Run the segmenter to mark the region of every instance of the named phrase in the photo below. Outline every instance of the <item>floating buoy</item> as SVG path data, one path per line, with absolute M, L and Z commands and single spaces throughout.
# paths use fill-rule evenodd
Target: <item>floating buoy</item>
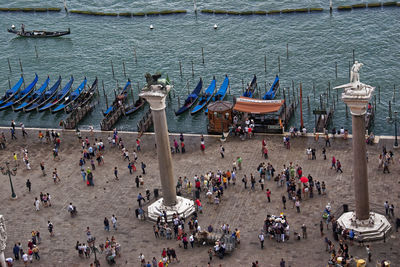
M 153 25 L 150 25 L 150 29 L 153 30 L 154 29 Z
M 15 25 L 12 25 L 11 28 L 14 29 L 15 29 Z
M 214 24 L 213 28 L 216 29 L 218 28 L 217 24 Z

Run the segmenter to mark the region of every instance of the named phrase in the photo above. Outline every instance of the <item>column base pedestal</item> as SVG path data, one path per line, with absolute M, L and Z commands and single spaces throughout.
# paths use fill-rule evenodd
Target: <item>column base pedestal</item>
M 192 215 L 195 211 L 194 201 L 193 201 L 189 199 L 177 196 L 177 198 L 176 196 L 177 201 L 176 205 L 172 206 L 165 206 L 163 203 L 163 198 L 161 198 L 155 202 L 148 206 L 148 218 L 154 221 L 156 221 L 159 215 L 163 216 L 163 212 L 166 211 L 167 217 L 167 222 L 171 222 L 174 214 L 177 214 L 182 217 L 187 218 Z
M 385 216 L 377 213 L 371 212 L 369 219 L 365 220 L 357 220 L 355 212 L 346 212 L 341 215 L 337 221 L 342 228 L 351 229 L 355 232 L 356 236 L 355 235 L 355 240 L 357 240 L 357 237 L 360 236 L 360 240 L 365 241 L 370 241 L 384 239 L 385 234 L 387 238 L 387 235 L 391 228 L 391 224 L 388 221 Z

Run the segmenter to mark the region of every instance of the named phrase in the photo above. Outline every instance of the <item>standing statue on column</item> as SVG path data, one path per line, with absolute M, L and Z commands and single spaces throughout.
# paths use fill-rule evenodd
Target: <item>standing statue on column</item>
M 360 83 L 359 71 L 363 65 L 363 63 L 359 63 L 358 61 L 355 61 L 352 67 L 351 72 L 350 79 L 350 83 Z

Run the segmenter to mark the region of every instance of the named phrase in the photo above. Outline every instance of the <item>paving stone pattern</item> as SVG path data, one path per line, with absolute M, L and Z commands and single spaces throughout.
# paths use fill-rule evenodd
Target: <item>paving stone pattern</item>
M 231 185 L 225 191 L 219 208 L 208 203 L 202 194 L 203 214 L 198 215 L 202 229 L 211 224 L 218 229 L 223 222 L 241 230 L 241 243 L 235 251 L 222 260 L 214 258 L 211 266 L 251 266 L 252 262 L 258 260 L 261 266 L 279 266 L 280 259 L 284 258 L 288 266 L 326 266 L 329 256 L 325 251 L 324 243 L 319 232 L 319 223 L 325 205 L 330 201 L 335 213 L 346 203 L 354 208 L 351 140 L 336 138 L 331 141 L 333 147 L 327 148 L 327 161 L 322 160 L 321 150 L 325 140 L 316 141 L 311 137 L 293 137 L 291 150 L 284 149 L 281 136 L 260 136 L 244 141 L 231 136 L 224 144 L 226 158 L 220 158 L 219 138 L 206 136 L 206 152 L 200 152 L 200 136 L 185 136 L 187 154 L 173 154 L 175 177 L 188 176 L 193 182 L 193 176 L 203 174 L 207 171 L 227 170 L 232 168 L 232 162 L 240 155 L 243 159 L 243 169 L 238 172 L 237 185 Z M 137 207 L 137 196 L 140 191 L 144 195 L 147 188 L 152 190 L 160 187 L 158 166 L 153 134 L 142 136 L 142 151 L 138 153 L 137 172 L 131 175 L 119 149 L 110 147 L 106 141 L 108 133 L 82 133 L 83 137 L 88 136 L 92 142 L 96 136 L 106 142 L 105 164 L 93 170 L 95 187 L 88 187 L 82 180 L 78 163 L 81 151 L 81 145 L 73 132 L 60 132 L 62 141 L 59 161 L 52 160 L 52 145 L 42 144 L 37 140 L 37 130 L 29 132 L 29 140 L 23 140 L 17 129 L 18 140 L 10 142 L 5 150 L 0 150 L 0 163 L 7 161 L 13 162 L 12 153 L 17 151 L 19 159 L 18 173 L 13 180 L 18 199 L 12 201 L 8 177 L 2 175 L 0 191 L 0 213 L 6 216 L 8 239 L 6 257 L 12 256 L 12 248 L 15 242 L 22 242 L 25 250 L 32 230 L 39 230 L 42 237 L 40 248 L 41 261 L 34 261 L 30 266 L 89 266 L 93 259 L 80 259 L 75 248 L 76 241 L 86 241 L 85 229 L 89 225 L 98 244 L 113 235 L 122 247 L 122 255 L 117 260 L 117 266 L 140 266 L 138 256 L 141 251 L 149 261 L 154 256 L 160 260 L 162 248 L 175 247 L 180 262 L 169 266 L 207 266 L 209 247 L 197 247 L 184 250 L 177 241 L 155 239 L 152 229 L 153 222 L 137 220 L 133 212 Z M 245 190 L 241 180 L 243 175 L 253 173 L 258 177 L 256 168 L 260 162 L 271 162 L 277 171 L 290 162 L 302 166 L 304 175 L 311 174 L 315 180 L 325 181 L 327 185 L 327 196 L 318 196 L 301 202 L 301 214 L 297 213 L 288 200 L 288 210 L 282 210 L 281 195 L 286 194 L 284 188 L 278 188 L 274 181 L 266 181 L 265 187 L 272 191 L 271 203 L 267 202 L 266 196 L 257 183 L 256 191 Z M 381 140 L 379 144 L 368 146 L 369 187 L 371 207 L 384 214 L 383 202 L 387 200 L 396 207 L 395 214 L 399 214 L 399 162 L 395 151 L 395 164 L 390 166 L 391 174 L 384 174 L 377 167 L 377 159 L 383 144 L 390 148 L 393 141 Z M 308 227 L 308 239 L 297 241 L 291 239 L 284 243 L 266 240 L 265 249 L 261 251 L 257 236 L 267 214 L 277 214 L 285 212 L 292 231 L 300 231 L 303 223 Z M 387 258 L 395 265 L 400 264 L 398 233 L 392 232 L 385 243 L 377 242 L 371 244 L 374 262 Z M 53 206 L 36 211 L 33 205 L 34 197 L 39 197 L 40 192 L 51 193 Z M 104 231 L 103 224 L 104 217 L 110 218 L 113 213 L 118 219 L 118 230 Z M 137 189 L 133 178 L 141 173 L 140 166 L 142 160 L 147 166 L 144 185 Z M 134 151 L 136 134 L 123 133 L 121 137 L 130 151 Z M 22 161 L 21 148 L 27 146 L 32 169 L 27 171 Z M 330 168 L 330 160 L 333 155 L 342 162 L 343 175 Z M 365 248 L 351 245 L 349 254 L 366 259 Z M 269 160 L 264 160 L 261 154 L 261 139 L 266 138 L 269 151 Z M 315 147 L 317 151 L 317 160 L 308 160 L 305 151 L 308 146 Z M 72 219 L 67 211 L 69 201 L 78 207 L 78 215 Z M 60 183 L 55 185 L 50 174 L 55 166 L 61 179 Z M 50 238 L 47 229 L 47 220 L 53 221 L 55 236 Z M 40 160 L 45 162 L 47 176 L 43 177 L 39 167 Z M 25 184 L 27 177 L 32 181 L 32 193 L 27 192 Z M 120 181 L 115 181 L 113 171 L 114 166 L 118 166 Z M 101 266 L 107 266 L 104 255 L 99 254 Z M 171 135 L 171 143 L 174 138 L 179 139 L 178 135 Z M 23 266 L 22 262 L 18 262 L 13 266 Z M 333 240 L 331 232 L 324 231 Z

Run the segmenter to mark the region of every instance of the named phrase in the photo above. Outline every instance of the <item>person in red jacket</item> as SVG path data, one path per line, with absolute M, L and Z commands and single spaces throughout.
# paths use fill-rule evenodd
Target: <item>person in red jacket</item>
M 268 188 L 266 192 L 266 193 L 268 200 L 268 202 L 272 202 L 270 200 L 271 192 Z
M 336 169 L 336 159 L 333 155 L 332 160 L 331 170 L 332 168 Z

